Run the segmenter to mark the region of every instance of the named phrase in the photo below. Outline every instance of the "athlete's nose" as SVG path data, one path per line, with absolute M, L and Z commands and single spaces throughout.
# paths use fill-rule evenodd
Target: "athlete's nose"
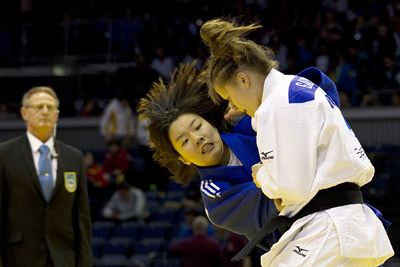
M 195 145 L 197 146 L 201 144 L 204 140 L 204 137 L 200 136 L 196 136 L 198 137 L 195 137 Z

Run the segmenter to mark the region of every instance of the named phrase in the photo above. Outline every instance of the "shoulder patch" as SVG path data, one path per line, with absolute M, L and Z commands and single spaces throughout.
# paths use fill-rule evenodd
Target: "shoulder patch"
M 309 80 L 305 78 L 298 76 L 296 76 L 291 82 L 289 88 L 289 93 L 288 97 L 289 99 L 289 103 L 303 103 L 314 100 L 315 96 L 315 92 L 318 87 L 318 86 L 313 83 Z

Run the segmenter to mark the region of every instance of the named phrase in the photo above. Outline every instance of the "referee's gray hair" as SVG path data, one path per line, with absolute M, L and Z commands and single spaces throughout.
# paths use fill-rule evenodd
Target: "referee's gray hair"
M 37 86 L 32 88 L 23 95 L 21 103 L 22 107 L 26 107 L 31 96 L 37 93 L 42 92 L 46 93 L 55 99 L 57 109 L 59 106 L 59 100 L 56 93 L 51 87 L 43 86 Z

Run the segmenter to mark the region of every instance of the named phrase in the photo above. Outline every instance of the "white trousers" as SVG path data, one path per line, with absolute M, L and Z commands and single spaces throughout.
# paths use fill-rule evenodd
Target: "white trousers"
M 281 267 L 292 266 L 306 267 L 317 266 L 331 266 L 338 267 L 342 266 L 349 267 L 372 267 L 381 265 L 386 260 L 392 256 L 389 249 L 389 254 L 382 257 L 364 257 L 360 258 L 343 256 L 337 230 L 334 222 L 328 214 L 324 212 L 320 212 L 306 217 L 299 220 L 301 227 L 293 225 L 295 229 L 291 229 L 282 236 L 281 240 L 272 247 L 271 251 L 261 256 L 261 263 L 263 267 L 269 266 L 273 267 L 277 266 Z M 359 240 L 354 240 L 354 242 L 359 242 Z

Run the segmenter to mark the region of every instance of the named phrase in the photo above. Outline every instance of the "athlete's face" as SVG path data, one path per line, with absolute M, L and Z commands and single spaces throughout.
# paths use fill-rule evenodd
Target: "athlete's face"
M 194 114 L 185 114 L 178 117 L 171 125 L 168 132 L 170 140 L 175 150 L 181 155 L 179 159 L 185 164 L 192 164 L 204 167 L 219 165 L 223 159 L 224 149 L 223 142 L 219 134 L 217 129 L 201 117 Z
M 250 77 L 241 72 L 235 78 L 234 82 L 228 82 L 219 84 L 215 84 L 214 88 L 217 93 L 225 100 L 229 100 L 231 108 L 246 113 L 252 117 L 254 117 L 255 113 L 258 108 L 260 104 L 260 88 L 257 87 L 255 82 L 250 82 Z

